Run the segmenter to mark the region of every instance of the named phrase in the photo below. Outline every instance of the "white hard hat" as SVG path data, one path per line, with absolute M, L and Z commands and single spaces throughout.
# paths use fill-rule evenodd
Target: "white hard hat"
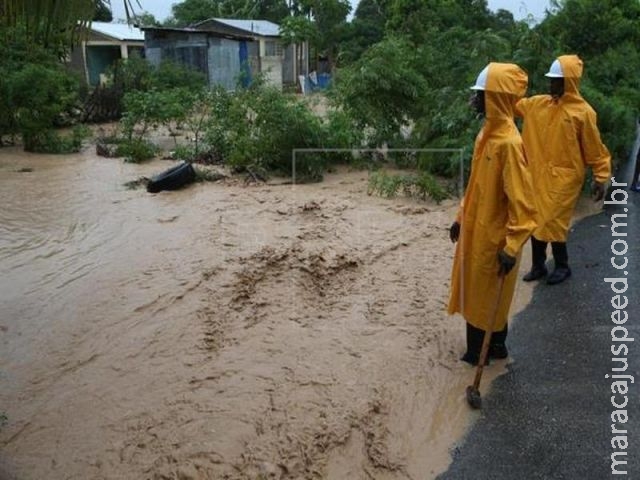
M 473 90 L 480 90 L 484 91 L 486 88 L 489 66 L 487 65 L 480 73 L 477 78 L 475 83 L 476 84 L 471 87 L 469 87 Z
M 546 77 L 553 78 L 564 78 L 564 76 L 562 68 L 560 62 L 556 59 L 551 65 L 549 70 L 550 71 L 545 74 Z

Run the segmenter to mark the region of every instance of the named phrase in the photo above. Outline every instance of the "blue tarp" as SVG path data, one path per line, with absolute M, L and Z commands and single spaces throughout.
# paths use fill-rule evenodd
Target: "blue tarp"
M 316 76 L 315 72 L 311 72 L 311 74 L 304 76 L 300 76 L 300 82 L 304 81 L 303 94 L 307 94 L 319 90 L 323 90 L 329 87 L 331 83 L 331 75 L 327 73 L 317 74 Z
M 246 41 L 241 41 L 239 48 L 239 53 L 241 76 L 241 82 L 242 86 L 246 88 L 250 85 L 252 80 L 251 76 L 251 72 L 248 57 L 248 49 Z
M 329 87 L 331 80 L 331 75 L 327 73 L 322 73 L 317 75 L 317 87 L 321 89 L 325 89 Z

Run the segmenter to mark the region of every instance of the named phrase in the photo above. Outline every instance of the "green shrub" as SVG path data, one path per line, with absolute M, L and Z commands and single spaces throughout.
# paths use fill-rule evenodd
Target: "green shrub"
M 449 197 L 447 190 L 440 184 L 434 176 L 427 172 L 423 172 L 414 178 L 414 184 L 417 188 L 417 192 L 420 197 L 424 199 L 428 197 L 439 203 L 443 200 Z
M 201 89 L 196 91 L 187 99 L 183 103 L 187 108 L 184 119 L 185 125 L 193 135 L 193 140 L 194 158 L 200 157 L 203 145 L 207 149 L 212 158 L 218 161 L 224 158 L 224 152 L 216 147 L 220 140 L 214 132 L 217 119 L 225 119 L 227 110 L 228 100 L 228 93 L 221 87 L 217 87 L 212 90 L 206 89 Z M 207 135 L 207 129 L 209 129 L 209 135 Z
M 33 64 L 26 64 L 20 70 L 7 72 L 6 87 L 9 97 L 8 103 L 13 114 L 13 121 L 22 136 L 25 150 L 30 151 L 39 151 L 44 141 L 50 137 L 50 131 L 61 114 L 74 106 L 77 95 L 77 84 L 74 77 L 66 72 L 62 67 Z
M 162 90 L 171 90 L 177 88 L 189 90 L 199 90 L 207 86 L 206 74 L 172 61 L 162 61 L 159 66 L 155 67 L 146 60 L 138 57 L 131 57 L 120 60 L 108 70 L 108 76 L 112 85 L 116 86 L 125 93 L 138 90 L 145 91 L 153 89 Z
M 258 149 L 260 160 L 259 164 L 267 169 L 286 174 L 292 174 L 293 149 L 318 148 L 324 147 L 325 143 L 322 137 L 323 131 L 320 119 L 311 112 L 307 107 L 290 97 L 285 97 L 279 92 L 272 90 L 268 90 L 257 104 L 257 115 Z M 301 153 L 296 156 L 296 176 L 298 180 L 320 180 L 327 164 L 327 155 L 311 153 Z
M 236 129 L 244 120 L 241 112 L 236 112 L 232 119 L 232 108 L 235 104 L 234 96 L 221 87 L 214 87 L 205 95 L 198 98 L 193 106 L 193 110 L 190 116 L 193 123 L 189 126 L 194 131 L 203 130 L 203 140 L 209 146 L 209 150 L 213 157 L 221 161 L 227 161 L 230 157 L 233 146 L 232 136 Z M 233 110 L 239 110 L 236 105 Z
M 193 162 L 196 156 L 196 152 L 194 146 L 190 144 L 182 144 L 176 146 L 173 153 L 172 158 L 177 160 L 181 160 L 189 162 Z
M 208 144 L 216 151 L 221 151 L 226 162 L 236 168 L 252 167 L 287 175 L 293 174 L 292 162 L 293 150 L 303 148 L 322 148 L 325 144 L 324 138 L 325 134 L 321 120 L 316 116 L 300 101 L 273 88 L 254 83 L 249 89 L 241 90 L 229 97 L 216 93 L 209 101 L 214 102 L 211 110 L 210 119 L 205 137 Z M 297 181 L 314 181 L 322 178 L 327 159 L 321 155 L 304 153 L 297 156 L 295 172 Z
M 90 129 L 84 125 L 77 125 L 72 130 L 70 134 L 62 134 L 53 130 L 47 130 L 32 138 L 31 151 L 42 153 L 56 154 L 75 153 L 81 150 L 83 141 L 91 135 Z
M 25 132 L 33 137 L 55 126 L 55 120 L 72 105 L 75 92 L 75 77 L 61 67 L 59 60 L 59 50 L 48 48 L 30 39 L 25 28 L 18 26 L 12 27 L 0 22 L 0 79 L 0 136 L 8 134 L 13 135 Z M 16 116 L 21 113 L 20 123 Z
M 113 67 L 109 68 L 107 72 L 107 77 L 111 79 L 111 85 L 118 89 L 122 94 L 137 90 L 145 91 L 151 88 L 154 84 L 153 73 L 153 68 L 147 60 L 137 57 L 131 57 L 126 59 L 122 59 L 116 62 Z
M 427 81 L 416 69 L 421 60 L 416 54 L 416 49 L 403 39 L 389 37 L 367 50 L 360 60 L 338 72 L 335 85 L 331 92 L 332 101 L 346 112 L 353 120 L 360 131 L 368 131 L 367 145 L 375 147 L 391 143 L 400 136 L 401 126 L 420 117 L 427 90 Z
M 323 124 L 325 132 L 325 147 L 330 148 L 342 148 L 355 149 L 360 148 L 364 139 L 364 134 L 362 129 L 358 127 L 352 117 L 346 111 L 333 109 L 328 112 Z M 327 159 L 332 162 L 345 162 L 354 163 L 354 155 L 350 152 L 342 153 L 331 153 L 327 155 Z
M 170 61 L 162 61 L 158 67 L 152 70 L 151 77 L 151 87 L 160 90 L 169 90 L 179 88 L 194 91 L 201 90 L 207 86 L 207 78 L 205 74 L 192 68 Z
M 376 193 L 387 198 L 394 198 L 398 193 L 398 191 L 405 181 L 403 176 L 399 175 L 391 175 L 383 171 L 378 171 L 370 174 L 369 179 L 368 189 L 367 191 L 369 195 Z
M 150 142 L 142 138 L 133 138 L 119 143 L 116 152 L 117 156 L 125 157 L 125 161 L 131 163 L 141 163 L 141 162 L 153 159 L 159 152 L 159 148 Z
M 368 187 L 367 191 L 369 195 L 376 193 L 387 198 L 392 198 L 401 193 L 406 196 L 411 197 L 415 197 L 423 199 L 430 198 L 439 204 L 444 199 L 449 198 L 449 194 L 447 190 L 434 176 L 427 172 L 423 172 L 416 175 L 410 175 L 390 174 L 384 171 L 378 171 L 370 173 Z

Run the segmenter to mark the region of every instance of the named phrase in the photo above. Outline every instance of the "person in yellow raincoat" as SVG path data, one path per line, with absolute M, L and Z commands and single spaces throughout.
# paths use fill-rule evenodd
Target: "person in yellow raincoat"
M 448 314 L 461 313 L 467 323 L 467 351 L 461 359 L 474 365 L 478 363 L 483 338 L 490 325 L 493 311 L 498 306 L 489 355 L 493 358 L 505 358 L 508 354 L 505 343 L 507 332 L 507 318 L 516 283 L 516 272 L 512 270 L 518 262 L 522 247 L 536 227 L 532 184 L 520 134 L 514 122 L 515 103 L 526 94 L 528 78 L 525 72 L 515 64 L 490 63 L 480 74 L 472 89 L 476 91 L 472 102 L 478 112 L 485 115 L 485 121 L 475 141 L 470 178 L 456 219 L 450 229 L 450 239 L 457 243 L 452 272 L 451 288 Z M 505 276 L 501 295 L 498 299 L 500 277 Z
M 516 106 L 516 114 L 524 119 L 523 134 L 525 148 L 536 190 L 536 206 L 540 215 L 539 226 L 531 238 L 532 252 L 532 268 L 524 277 L 525 282 L 547 277 L 546 258 L 547 243 L 551 242 L 554 261 L 554 270 L 547 278 L 547 284 L 559 284 L 571 276 L 566 243 L 570 221 L 584 182 L 586 168 L 591 167 L 594 180 L 592 187 L 595 201 L 602 199 L 611 171 L 611 158 L 607 149 L 602 143 L 597 125 L 596 111 L 579 94 L 579 85 L 583 70 L 583 63 L 577 55 L 562 55 L 553 62 L 546 76 L 550 78 L 550 94 L 533 96 L 521 100 Z

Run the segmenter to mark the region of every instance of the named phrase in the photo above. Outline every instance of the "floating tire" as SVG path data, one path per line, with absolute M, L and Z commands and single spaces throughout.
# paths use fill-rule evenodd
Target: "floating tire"
M 147 185 L 147 192 L 152 193 L 156 193 L 165 190 L 177 190 L 195 181 L 196 175 L 194 168 L 191 164 L 185 162 L 161 173 L 151 178 L 151 179 Z

